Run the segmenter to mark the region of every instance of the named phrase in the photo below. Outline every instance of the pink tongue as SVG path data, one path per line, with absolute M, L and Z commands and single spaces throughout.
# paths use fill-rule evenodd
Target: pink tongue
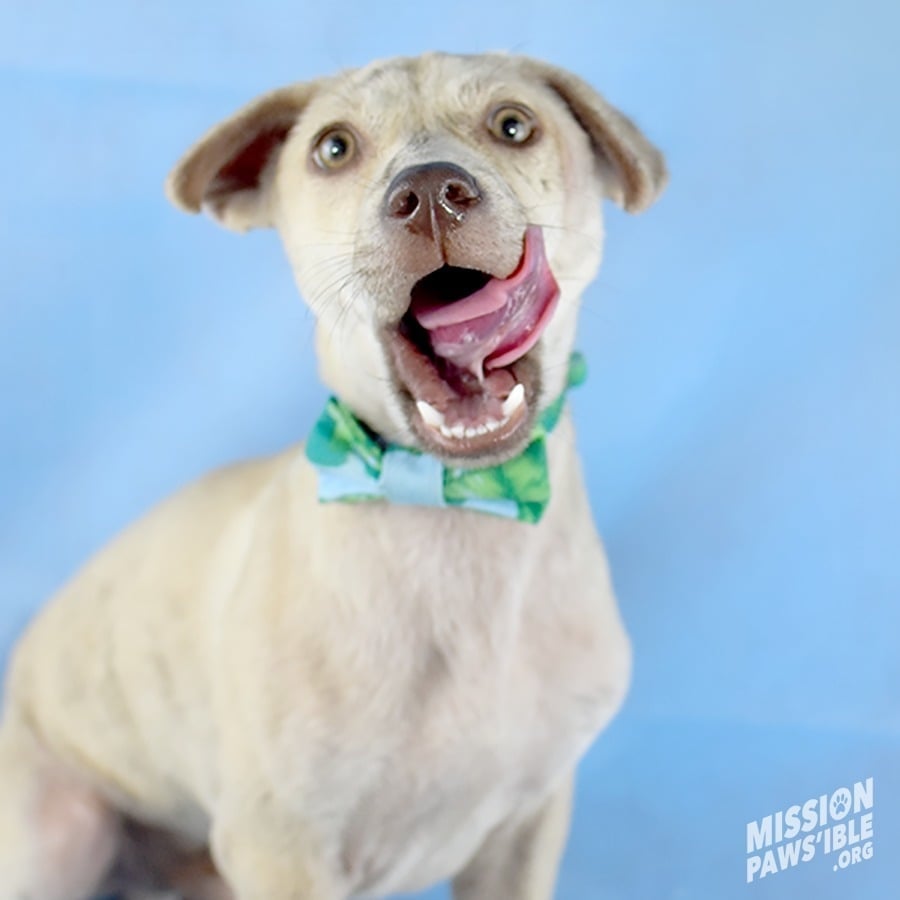
M 447 303 L 425 297 L 415 298 L 410 311 L 421 326 L 428 331 L 434 353 L 481 379 L 485 371 L 508 366 L 526 354 L 538 340 L 553 314 L 559 295 L 559 289 L 547 263 L 541 229 L 530 225 L 525 232 L 523 256 L 516 270 L 506 279 L 491 279 L 482 289 L 458 301 Z

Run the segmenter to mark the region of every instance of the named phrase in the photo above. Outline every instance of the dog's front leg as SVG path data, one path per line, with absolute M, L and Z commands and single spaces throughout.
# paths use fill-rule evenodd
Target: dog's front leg
M 453 881 L 453 900 L 549 900 L 553 897 L 558 867 L 568 832 L 572 802 L 573 777 L 569 775 L 537 812 L 524 819 L 506 822 L 492 832 L 470 863 Z
M 235 900 L 346 900 L 346 895 L 322 861 L 313 840 L 306 840 L 295 822 L 273 817 L 257 815 L 258 807 L 239 816 L 231 815 L 216 822 L 213 829 L 211 847 L 216 867 L 230 888 Z

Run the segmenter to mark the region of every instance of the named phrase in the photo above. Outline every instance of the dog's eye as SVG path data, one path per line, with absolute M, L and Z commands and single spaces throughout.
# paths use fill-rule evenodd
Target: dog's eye
M 533 113 L 524 106 L 508 104 L 497 108 L 489 115 L 487 124 L 490 132 L 496 139 L 505 143 L 520 145 L 524 144 L 531 140 L 537 133 L 537 122 Z
M 328 129 L 317 138 L 313 145 L 312 156 L 315 163 L 320 167 L 327 170 L 335 170 L 345 165 L 354 157 L 356 150 L 356 141 L 354 135 L 347 127 L 337 126 Z

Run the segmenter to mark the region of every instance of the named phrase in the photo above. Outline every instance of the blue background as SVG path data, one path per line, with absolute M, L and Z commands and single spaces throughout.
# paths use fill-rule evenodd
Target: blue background
M 900 252 L 900 6 L 893 2 L 589 2 L 315 3 L 262 0 L 255 3 L 4 0 L 0 12 L 0 656 L 38 606 L 88 555 L 158 499 L 217 464 L 282 448 L 305 435 L 325 395 L 315 380 L 311 328 L 272 233 L 236 237 L 167 207 L 160 186 L 171 163 L 206 128 L 264 89 L 397 53 L 509 48 L 570 66 L 639 120 L 668 155 L 673 181 L 661 204 L 639 219 L 609 209 L 607 262 L 587 298 L 580 343 L 592 366 L 592 380 L 573 398 L 592 500 L 636 650 L 635 683 L 626 709 L 582 765 L 577 814 L 558 893 L 562 900 L 693 898 L 894 898 L 900 873 L 900 655 L 896 651 L 900 589 Z M 876 780 L 875 859 L 836 873 L 824 858 L 745 886 L 745 822 L 870 775 Z

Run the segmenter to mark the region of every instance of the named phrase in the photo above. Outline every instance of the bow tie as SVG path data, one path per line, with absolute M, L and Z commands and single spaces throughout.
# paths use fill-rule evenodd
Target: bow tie
M 497 465 L 479 468 L 461 468 L 446 466 L 433 456 L 414 449 L 388 444 L 357 418 L 348 407 L 335 397 L 329 399 L 306 444 L 306 456 L 318 471 L 318 494 L 320 502 L 357 502 L 385 500 L 399 504 L 442 507 L 461 507 L 531 523 L 539 521 L 550 499 L 550 489 L 545 438 L 557 424 L 565 404 L 566 390 L 538 419 L 530 442 L 518 456 Z M 586 362 L 580 353 L 572 353 L 566 389 L 582 384 L 586 378 Z

